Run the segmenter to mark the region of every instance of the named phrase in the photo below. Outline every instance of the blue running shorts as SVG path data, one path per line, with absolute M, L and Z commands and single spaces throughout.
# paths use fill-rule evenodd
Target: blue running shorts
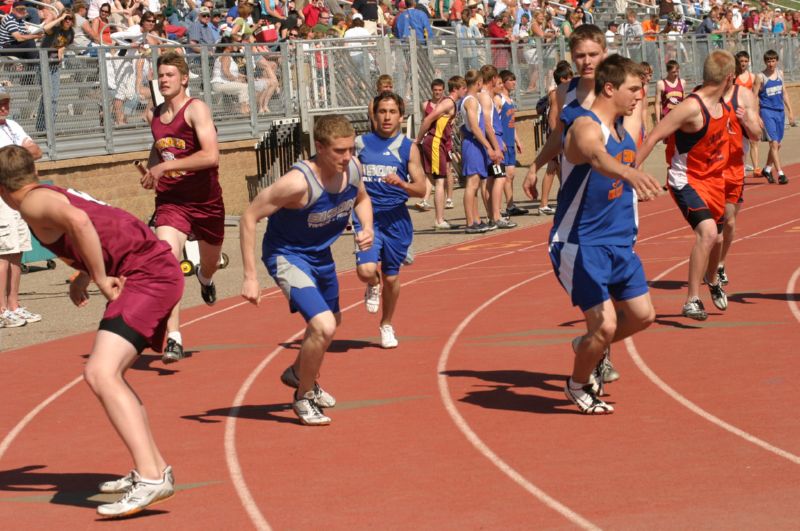
M 374 240 L 371 248 L 365 251 L 357 251 L 356 256 L 356 265 L 381 262 L 381 270 L 384 275 L 391 276 L 397 275 L 406 257 L 413 238 L 413 225 L 407 208 L 404 203 L 389 210 L 381 211 L 375 211 L 373 215 L 374 233 Z M 360 230 L 360 225 L 356 217 L 354 223 L 355 230 Z
M 582 246 L 575 243 L 551 243 L 549 252 L 554 271 L 559 281 L 570 296 L 573 305 L 578 306 L 584 312 L 611 298 L 618 301 L 624 301 L 646 294 L 648 287 L 642 264 L 632 247 L 614 246 Z
M 272 277 L 281 289 L 288 301 L 292 313 L 299 311 L 307 322 L 317 315 L 326 311 L 339 313 L 339 287 L 335 264 L 332 259 L 316 260 L 312 257 L 287 254 L 277 254 L 263 257 L 263 261 Z
M 488 178 L 488 170 L 489 160 L 485 149 L 478 141 L 473 138 L 464 138 L 462 142 L 462 176 L 466 177 L 477 174 L 482 179 Z
M 507 145 L 507 147 L 504 156 L 503 164 L 507 167 L 515 167 L 517 162 L 516 149 L 516 145 Z
M 768 141 L 774 141 L 781 142 L 784 136 L 785 122 L 785 115 L 784 111 L 776 111 L 762 108 L 760 111 L 760 116 L 764 124 L 766 137 Z

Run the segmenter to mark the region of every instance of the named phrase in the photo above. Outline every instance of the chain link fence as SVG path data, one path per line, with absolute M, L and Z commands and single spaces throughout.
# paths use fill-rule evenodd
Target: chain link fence
M 359 40 L 334 39 L 286 42 L 267 45 L 233 43 L 195 48 L 186 53 L 191 72 L 189 85 L 192 96 L 200 98 L 210 106 L 222 141 L 258 138 L 277 119 L 300 118 L 304 132 L 312 131 L 314 115 L 336 112 L 362 118 L 376 90 L 376 79 L 382 74 L 392 75 L 396 91 L 406 99 L 412 129 L 422 121 L 420 105 L 429 95 L 430 82 L 436 78 L 446 79 L 488 63 L 514 72 L 518 80 L 516 99 L 521 110 L 531 109 L 552 83 L 552 73 L 557 61 L 571 59 L 564 39 L 545 41 L 537 38 L 515 43 L 443 35 L 432 38 L 427 44 L 378 36 Z M 104 47 L 70 50 L 61 64 L 50 64 L 46 50 L 39 50 L 38 58 L 22 60 L 7 56 L 0 57 L 0 80 L 12 94 L 11 116 L 42 146 L 49 160 L 149 149 L 152 140 L 143 113 L 152 104 L 150 87 L 158 54 L 169 46 L 148 48 Z M 609 51 L 622 53 L 638 61 L 647 60 L 654 68 L 653 83 L 664 76 L 666 62 L 675 58 L 682 66 L 682 75 L 692 86 L 702 81 L 702 61 L 713 49 L 746 50 L 751 54 L 753 71 L 760 71 L 762 53 L 771 48 L 779 53 L 786 81 L 800 81 L 800 40 L 793 36 L 721 37 L 659 35 L 657 39 L 610 42 Z

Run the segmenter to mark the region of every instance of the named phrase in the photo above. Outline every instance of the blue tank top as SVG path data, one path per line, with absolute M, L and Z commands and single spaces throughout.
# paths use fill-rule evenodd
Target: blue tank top
M 638 229 L 637 201 L 633 188 L 624 181 L 612 179 L 596 171 L 588 164 L 575 165 L 563 158 L 562 163 L 562 180 L 553 227 L 550 236 L 551 243 L 562 242 L 585 245 L 603 245 L 630 246 L 634 243 Z M 624 164 L 629 166 L 634 163 L 636 152 L 636 143 L 622 126 L 622 120 L 617 121 L 616 130 L 621 141 L 616 140 L 607 126 L 592 112 L 587 110 L 585 114 L 598 123 L 602 127 L 608 153 Z
M 503 135 L 503 126 L 502 121 L 501 114 L 494 102 L 492 98 L 492 127 L 500 150 L 503 151 L 505 146 Z
M 363 167 L 363 179 L 375 212 L 385 211 L 407 202 L 409 196 L 406 191 L 398 187 L 385 183 L 382 178 L 392 173 L 397 174 L 403 181 L 410 182 L 408 167 L 412 142 L 402 134 L 389 138 L 384 138 L 374 133 L 370 133 L 356 137 L 356 154 Z
M 460 101 L 459 108 L 459 112 L 461 113 L 463 125 L 461 126 L 462 138 L 473 140 L 475 138 L 468 125 L 467 111 L 465 105 L 468 99 L 472 98 L 475 99 L 478 106 L 478 122 L 479 128 L 485 135 L 485 124 L 482 111 L 481 113 L 480 105 L 477 100 L 473 95 L 467 95 Z
M 307 183 L 309 199 L 305 207 L 298 209 L 280 209 L 270 216 L 262 245 L 262 252 L 264 257 L 276 254 L 298 254 L 319 259 L 332 259 L 330 247 L 341 234 L 348 224 L 358 191 L 361 177 L 355 160 L 351 160 L 347 174 L 348 183 L 340 193 L 333 193 L 326 191 L 317 178 L 309 165 L 305 162 L 296 163 L 291 169 L 302 171 Z
M 784 112 L 783 88 L 784 90 L 782 75 L 777 72 L 777 79 L 771 79 L 764 77 L 765 81 L 762 85 L 758 94 L 760 107 L 762 109 L 767 109 L 773 111 L 777 111 Z
M 503 138 L 509 147 L 515 147 L 515 113 L 517 108 L 516 104 L 508 100 L 503 96 L 501 95 L 503 102 L 500 112 L 500 116 L 503 130 Z
M 563 130 L 565 134 L 574 121 L 579 117 L 588 114 L 589 110 L 581 106 L 577 98 L 577 90 L 580 77 L 573 77 L 569 83 L 563 106 L 560 114 L 560 118 L 564 125 Z

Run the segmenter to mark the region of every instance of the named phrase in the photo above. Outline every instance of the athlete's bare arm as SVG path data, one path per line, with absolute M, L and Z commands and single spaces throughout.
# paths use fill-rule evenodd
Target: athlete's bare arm
M 785 86 L 785 82 L 784 81 L 783 100 L 784 104 L 791 126 L 795 126 L 795 120 L 788 91 Z M 781 78 L 783 81 L 783 76 L 781 72 Z
M 636 159 L 636 167 L 640 167 L 652 151 L 657 143 L 667 138 L 679 129 L 688 133 L 699 131 L 703 125 L 703 115 L 700 106 L 694 98 L 689 98 L 678 105 L 670 111 L 649 134 L 638 151 Z
M 555 112 L 556 119 L 550 122 L 551 131 L 534 162 L 530 167 L 523 182 L 522 187 L 524 193 L 530 200 L 535 197 L 536 174 L 539 168 L 546 166 L 550 161 L 557 157 L 562 148 L 563 123 L 558 117 L 560 111 L 563 106 L 568 88 L 569 83 L 563 83 L 555 89 L 555 101 L 551 100 L 550 109 L 550 117 Z
M 749 90 L 739 90 L 738 96 L 740 105 L 736 112 L 737 116 L 745 128 L 745 136 L 751 140 L 756 142 L 760 140 L 762 133 L 761 125 L 758 113 L 758 103 L 754 95 Z
M 361 251 L 368 250 L 372 245 L 374 237 L 373 220 L 373 213 L 371 200 L 362 181 L 359 185 L 359 188 L 354 207 L 355 214 L 358 218 L 361 228 L 355 235 L 355 241 Z M 359 171 L 361 171 L 361 167 L 359 163 Z
M 629 183 L 636 191 L 638 196 L 644 200 L 654 199 L 661 192 L 661 185 L 652 176 L 630 166 L 623 164 L 607 152 L 601 127 L 595 121 L 588 117 L 581 117 L 576 119 L 566 136 L 564 153 L 567 160 L 574 164 L 589 164 L 598 172 L 612 179 L 621 179 Z
M 478 92 L 477 97 L 480 108 L 480 112 L 483 114 L 486 133 L 485 136 L 489 143 L 491 148 L 488 152 L 490 159 L 496 163 L 502 161 L 502 153 L 499 148 L 499 143 L 495 135 L 494 127 L 489 125 L 493 123 L 493 117 L 494 103 L 491 96 L 483 92 Z
M 416 140 L 417 144 L 421 142 L 427 132 L 432 126 L 441 116 L 448 115 L 455 109 L 453 101 L 449 98 L 444 98 L 440 103 L 436 105 L 430 114 L 426 116 L 420 126 Z
M 282 208 L 300 209 L 308 202 L 308 185 L 304 176 L 301 171 L 293 169 L 280 178 L 276 182 L 260 192 L 248 207 L 240 219 L 240 244 L 243 266 L 243 274 L 242 297 L 258 306 L 260 297 L 260 289 L 256 273 L 255 240 L 256 224 L 262 219 L 270 216 Z
M 660 121 L 662 117 L 662 108 L 660 104 L 663 92 L 665 91 L 665 84 L 663 80 L 659 80 L 656 85 L 655 102 L 655 108 L 656 124 Z
M 90 277 L 96 284 L 107 300 L 112 301 L 118 297 L 124 285 L 124 278 L 119 278 L 107 276 L 104 263 L 100 239 L 89 216 L 82 210 L 71 205 L 62 194 L 46 189 L 35 189 L 26 195 L 20 206 L 20 213 L 36 234 L 46 242 L 54 242 L 64 234 L 74 243 Z
M 422 164 L 420 151 L 417 144 L 412 144 L 409 157 L 408 168 L 407 168 L 411 183 L 402 179 L 394 173 L 386 176 L 383 181 L 388 184 L 401 188 L 407 192 L 412 197 L 424 197 L 426 190 L 426 178 Z

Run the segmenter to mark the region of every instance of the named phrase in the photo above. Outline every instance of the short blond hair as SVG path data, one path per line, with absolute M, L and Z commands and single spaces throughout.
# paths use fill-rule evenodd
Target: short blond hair
M 711 85 L 720 85 L 724 83 L 727 77 L 733 74 L 735 70 L 736 64 L 734 56 L 729 52 L 725 50 L 715 50 L 705 59 L 703 67 L 703 83 Z
M 14 145 L 10 145 L 0 149 L 0 185 L 13 192 L 18 190 L 27 184 L 38 183 L 38 179 L 33 158 L 29 151 L 23 147 Z
M 158 58 L 157 63 L 157 68 L 163 66 L 172 66 L 176 67 L 182 76 L 189 76 L 189 67 L 184 56 L 174 51 L 167 51 Z
M 321 116 L 315 119 L 314 128 L 314 140 L 319 142 L 324 145 L 329 145 L 334 139 L 354 137 L 355 131 L 349 120 L 344 115 L 333 114 Z

